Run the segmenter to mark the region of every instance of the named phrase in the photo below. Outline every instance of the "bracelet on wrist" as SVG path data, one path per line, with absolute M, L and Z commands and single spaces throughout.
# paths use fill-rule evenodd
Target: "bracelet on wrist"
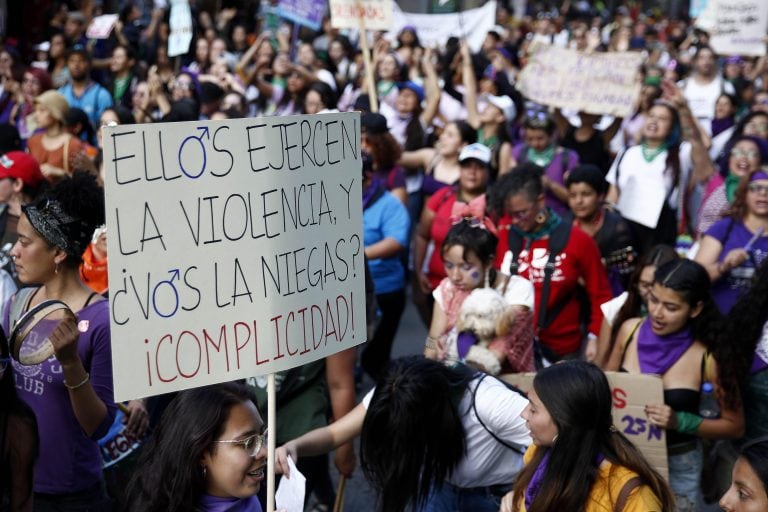
M 433 337 L 429 336 L 427 336 L 425 343 L 425 347 L 426 349 L 437 350 L 437 339 Z
M 72 391 L 76 390 L 84 386 L 89 382 L 90 378 L 90 376 L 88 372 L 86 372 L 84 379 L 79 383 L 75 385 L 71 385 L 66 382 L 66 380 L 63 381 L 64 386 L 68 389 Z

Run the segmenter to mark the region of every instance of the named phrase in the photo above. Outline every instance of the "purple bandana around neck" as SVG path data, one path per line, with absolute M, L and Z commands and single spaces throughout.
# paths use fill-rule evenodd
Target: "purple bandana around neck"
M 261 506 L 256 496 L 244 499 L 232 498 L 225 498 L 208 495 L 204 495 L 201 499 L 201 510 L 204 512 L 262 512 Z
M 542 485 L 548 466 L 550 455 L 550 450 L 548 449 L 533 474 L 525 491 L 525 500 L 526 510 L 530 510 L 531 506 L 537 495 Z
M 638 334 L 638 355 L 641 373 L 663 375 L 682 355 L 692 344 L 693 340 L 690 328 L 683 329 L 675 333 L 663 336 L 656 335 L 651 328 L 651 322 L 646 319 L 640 327 Z

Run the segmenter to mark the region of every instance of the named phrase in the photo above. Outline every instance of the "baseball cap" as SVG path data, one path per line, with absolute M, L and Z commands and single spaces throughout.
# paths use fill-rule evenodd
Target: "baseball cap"
M 516 115 L 516 110 L 513 100 L 505 95 L 503 96 L 488 96 L 487 100 L 491 104 L 498 108 L 503 114 L 507 122 L 513 120 Z
M 0 156 L 0 179 L 8 178 L 21 179 L 24 184 L 34 187 L 41 183 L 44 179 L 37 160 L 32 156 L 22 151 L 12 151 Z
M 388 132 L 387 120 L 382 114 L 368 112 L 363 114 L 361 117 L 361 126 L 364 131 L 370 134 L 380 134 Z
M 490 164 L 491 158 L 491 150 L 485 145 L 478 143 L 474 143 L 466 146 L 461 151 L 458 159 L 460 164 L 471 159 L 477 160 L 486 165 Z
M 399 90 L 406 89 L 413 91 L 417 96 L 420 102 L 424 100 L 425 96 L 424 88 L 412 81 L 407 81 L 405 82 L 401 82 L 397 84 Z

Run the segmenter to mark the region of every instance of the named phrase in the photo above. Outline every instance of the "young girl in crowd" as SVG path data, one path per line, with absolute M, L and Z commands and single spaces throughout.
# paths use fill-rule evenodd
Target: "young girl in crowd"
M 758 512 L 768 510 L 768 440 L 763 438 L 743 447 L 733 469 L 731 486 L 719 502 L 720 507 L 727 512 Z
M 151 512 L 186 512 L 190 511 L 211 512 L 262 512 L 256 495 L 264 478 L 267 457 L 265 428 L 252 396 L 242 384 L 228 383 L 198 388 L 180 393 L 169 406 L 146 446 L 128 490 L 127 510 Z
M 673 496 L 666 482 L 649 464 L 637 448 L 613 426 L 611 390 L 604 374 L 597 366 L 581 361 L 568 361 L 539 371 L 533 381 L 533 388 L 528 394 L 530 402 L 522 414 L 531 432 L 533 443 L 524 455 L 526 465 L 516 481 L 513 491 L 504 498 L 500 512 L 577 511 L 593 512 L 609 510 L 621 510 L 627 512 L 665 512 L 673 509 Z
M 531 313 L 533 308 L 533 286 L 528 280 L 513 275 L 505 284 L 503 313 L 505 320 L 494 322 L 498 325 L 508 324 L 514 327 L 503 333 L 498 332 L 486 350 L 467 346 L 474 340 L 470 337 L 466 343 L 462 334 L 456 332 L 456 324 L 463 305 L 473 291 L 491 287 L 495 281 L 496 273 L 493 264 L 498 241 L 491 221 L 486 218 L 458 218 L 450 229 L 442 246 L 441 253 L 447 275 L 433 292 L 434 310 L 425 351 L 426 357 L 442 360 L 456 355 L 449 345 L 449 338 L 456 340 L 458 358 L 492 374 L 530 371 L 534 370 L 533 358 Z
M 614 354 L 613 348 L 616 342 L 618 332 L 625 321 L 631 318 L 643 317 L 647 316 L 647 299 L 648 293 L 653 284 L 654 275 L 657 269 L 668 262 L 679 259 L 679 255 L 673 247 L 661 244 L 654 247 L 641 257 L 631 277 L 627 291 L 600 306 L 604 316 L 598 341 L 598 352 L 594 362 L 607 371 L 617 371 L 620 363 L 616 358 L 621 355 L 617 352 Z M 608 359 L 613 354 L 614 358 Z
M 744 431 L 744 419 L 736 370 L 737 350 L 731 343 L 717 343 L 720 316 L 709 294 L 710 281 L 704 267 L 690 260 L 680 260 L 667 263 L 656 270 L 653 285 L 648 293 L 648 319 L 628 319 L 620 329 L 617 339 L 626 341 L 613 347 L 622 354 L 619 358 L 621 369 L 630 373 L 658 374 L 662 377 L 664 392 L 664 404 L 647 404 L 645 408 L 646 415 L 652 425 L 666 429 L 670 485 L 676 495 L 677 511 L 694 511 L 700 504 L 700 477 L 703 465 L 702 452 L 697 437 L 722 439 L 740 437 Z M 703 418 L 699 413 L 700 390 L 705 382 L 709 382 L 718 401 L 719 415 L 715 418 Z

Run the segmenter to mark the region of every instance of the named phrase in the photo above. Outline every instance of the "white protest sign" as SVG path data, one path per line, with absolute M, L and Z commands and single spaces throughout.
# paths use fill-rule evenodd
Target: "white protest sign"
M 168 48 L 167 52 L 169 57 L 186 54 L 189 50 L 193 34 L 193 26 L 192 17 L 189 5 L 189 0 L 171 0 L 171 8 L 169 20 L 170 32 L 168 40 Z
M 366 30 L 389 30 L 392 26 L 393 0 L 330 0 L 329 6 L 332 26 L 339 29 L 348 28 L 359 29 L 361 25 L 359 19 L 363 18 Z
M 637 74 L 643 59 L 642 53 L 635 52 L 585 53 L 573 50 L 559 48 L 549 45 L 539 45 L 520 74 L 516 86 L 524 96 L 538 103 L 563 108 L 583 111 L 595 114 L 603 114 L 624 117 L 630 115 L 635 99 L 640 91 L 641 86 L 637 79 Z
M 611 389 L 613 405 L 613 425 L 631 441 L 661 475 L 668 479 L 667 449 L 664 429 L 650 424 L 645 416 L 644 409 L 646 404 L 664 404 L 662 378 L 653 375 L 605 372 Z M 532 388 L 534 373 L 500 375 L 502 379 L 527 392 Z
M 768 0 L 710 0 L 709 11 L 710 15 L 714 17 L 714 25 L 710 43 L 715 52 L 722 55 L 766 56 L 766 44 L 765 39 L 768 26 Z
M 108 38 L 114 26 L 118 20 L 118 15 L 114 14 L 108 14 L 100 16 L 94 18 L 88 28 L 85 36 L 90 39 L 104 39 Z
M 360 144 L 360 119 L 357 113 L 331 114 L 106 127 L 104 136 L 114 394 L 119 401 L 276 372 L 301 365 L 362 343 L 366 338 Z
M 425 46 L 442 48 L 449 37 L 453 36 L 466 38 L 470 48 L 474 51 L 478 51 L 487 34 L 495 25 L 496 1 L 489 1 L 479 8 L 465 10 L 459 13 L 429 14 L 419 14 L 401 11 L 396 3 L 392 2 L 393 8 L 393 24 L 388 35 L 389 40 L 395 40 L 397 35 L 405 26 L 410 25 L 416 27 L 420 42 Z

